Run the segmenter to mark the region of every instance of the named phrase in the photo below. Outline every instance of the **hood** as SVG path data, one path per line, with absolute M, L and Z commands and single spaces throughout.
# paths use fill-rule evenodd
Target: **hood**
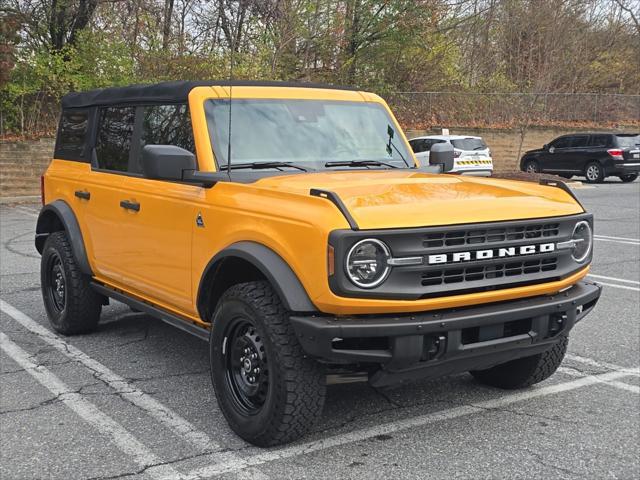
M 583 209 L 572 197 L 560 188 L 540 185 L 529 182 L 501 180 L 453 175 L 437 175 L 405 170 L 397 171 L 381 170 L 359 171 L 341 171 L 266 177 L 254 183 L 258 187 L 308 195 L 311 188 L 332 191 L 338 195 L 361 229 L 386 229 L 459 224 L 559 216 L 582 213 Z

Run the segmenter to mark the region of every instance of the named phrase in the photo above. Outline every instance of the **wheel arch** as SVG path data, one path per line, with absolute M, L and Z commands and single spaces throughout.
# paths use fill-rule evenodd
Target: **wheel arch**
M 265 280 L 269 282 L 279 296 L 287 310 L 298 312 L 312 312 L 317 310 L 299 279 L 284 259 L 270 248 L 256 242 L 242 241 L 233 244 L 216 254 L 208 263 L 200 279 L 197 296 L 197 310 L 202 320 L 209 321 L 219 299 L 226 289 L 237 283 L 258 280 Z
M 71 244 L 74 256 L 82 273 L 89 275 L 93 275 L 88 258 L 82 234 L 75 214 L 69 205 L 64 200 L 57 200 L 44 206 L 41 210 L 39 214 L 36 226 L 35 247 L 39 253 L 42 253 L 44 246 L 46 240 L 50 234 L 59 231 L 65 231 Z

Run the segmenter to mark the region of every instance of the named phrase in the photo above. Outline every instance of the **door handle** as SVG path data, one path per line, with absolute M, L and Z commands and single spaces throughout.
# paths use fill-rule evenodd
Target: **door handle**
M 75 191 L 75 196 L 78 198 L 86 200 L 89 200 L 91 195 L 89 191 L 77 190 L 79 191 Z
M 127 200 L 124 200 L 120 201 L 120 206 L 125 209 L 129 210 L 136 211 L 136 212 L 140 210 L 140 204 L 136 202 L 134 202 Z

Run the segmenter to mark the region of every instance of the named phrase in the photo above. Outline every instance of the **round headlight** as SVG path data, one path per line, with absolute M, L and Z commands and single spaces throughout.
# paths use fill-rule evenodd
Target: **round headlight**
M 346 272 L 350 280 L 356 285 L 362 288 L 372 288 L 377 286 L 385 280 L 390 270 L 388 260 L 391 256 L 390 251 L 387 245 L 381 241 L 376 239 L 366 239 L 358 242 L 349 250 L 346 259 Z
M 579 263 L 583 262 L 589 255 L 591 251 L 593 238 L 591 228 L 588 222 L 584 221 L 580 221 L 575 226 L 573 231 L 572 240 L 576 243 L 572 253 L 572 258 Z

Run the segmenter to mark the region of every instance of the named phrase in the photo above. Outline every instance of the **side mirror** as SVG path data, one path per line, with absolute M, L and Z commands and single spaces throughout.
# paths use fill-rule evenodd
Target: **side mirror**
M 172 181 L 183 181 L 184 170 L 192 171 L 197 170 L 197 163 L 194 154 L 180 147 L 169 145 L 145 145 L 142 150 L 142 167 L 144 175 L 148 178 L 153 179 Z
M 454 169 L 454 150 L 452 145 L 446 141 L 441 143 L 437 143 L 432 146 L 430 150 L 429 160 L 429 164 L 433 166 L 439 165 L 443 174 Z
M 555 150 L 555 147 L 551 146 L 553 147 L 549 147 L 548 149 L 549 153 L 553 154 Z

